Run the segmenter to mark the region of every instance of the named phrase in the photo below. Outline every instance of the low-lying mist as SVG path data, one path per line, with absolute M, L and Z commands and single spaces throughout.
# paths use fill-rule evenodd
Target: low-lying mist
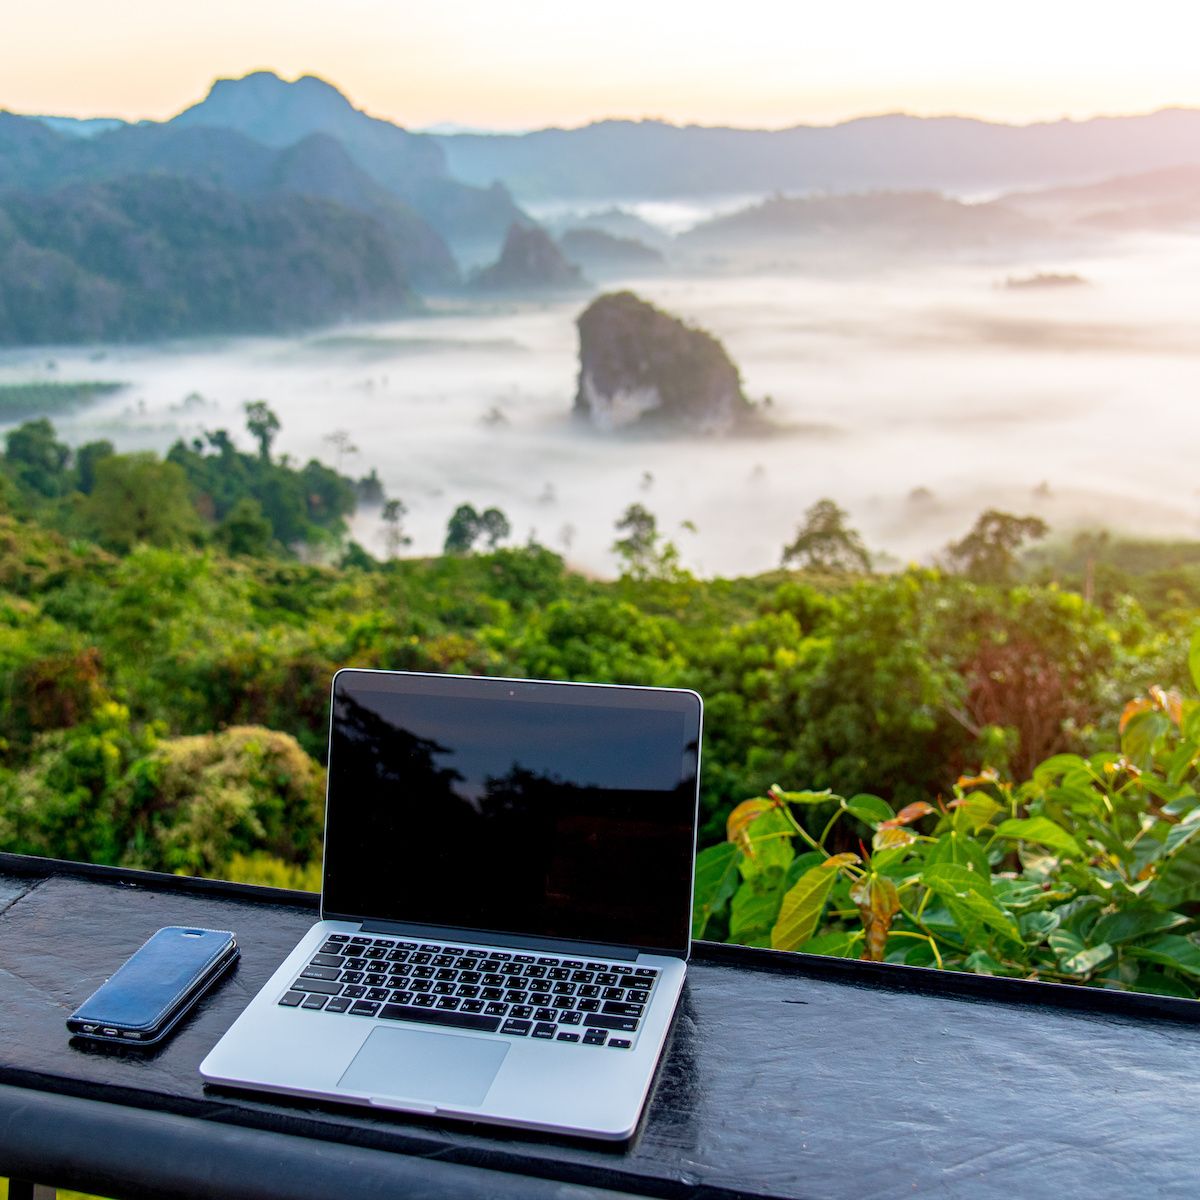
M 462 502 L 503 508 L 519 541 L 534 537 L 592 573 L 613 573 L 614 522 L 631 501 L 646 504 L 692 568 L 707 575 L 757 572 L 774 567 L 806 508 L 822 495 L 836 499 L 884 561 L 927 560 L 989 505 L 1042 516 L 1055 529 L 1105 525 L 1147 535 L 1200 536 L 1200 340 L 1196 326 L 1200 239 L 1159 237 L 1127 241 L 1107 255 L 1009 264 L 913 262 L 839 274 L 817 266 L 777 274 L 664 276 L 620 281 L 645 298 L 717 335 L 741 368 L 747 395 L 764 402 L 774 433 L 721 439 L 611 437 L 582 428 L 570 417 L 577 376 L 576 299 L 541 303 L 446 303 L 424 316 L 300 337 L 199 341 L 162 346 L 23 350 L 0 354 L 0 381 L 121 379 L 133 386 L 54 423 L 72 445 L 105 436 L 122 449 L 166 449 L 176 439 L 224 426 L 248 449 L 242 404 L 265 398 L 283 422 L 274 451 L 302 461 L 314 455 L 356 476 L 376 468 L 389 494 L 405 501 L 412 555 L 439 552 L 450 513 Z M 1080 274 L 1089 286 L 1005 289 L 1005 276 L 1059 270 Z M 377 510 L 357 515 L 352 535 L 378 554 L 384 544 Z M 329 435 L 345 430 L 352 448 L 340 451 Z

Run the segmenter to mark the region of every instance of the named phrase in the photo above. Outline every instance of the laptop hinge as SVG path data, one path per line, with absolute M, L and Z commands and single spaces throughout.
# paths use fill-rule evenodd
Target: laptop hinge
M 590 955 L 600 958 L 609 958 L 621 961 L 635 961 L 641 951 L 635 948 L 563 939 L 543 938 L 497 933 L 481 930 L 469 930 L 372 920 L 363 920 L 360 926 L 364 932 L 392 934 L 392 935 L 434 938 L 442 942 L 459 940 L 481 945 L 520 949 L 541 950 L 563 954 Z

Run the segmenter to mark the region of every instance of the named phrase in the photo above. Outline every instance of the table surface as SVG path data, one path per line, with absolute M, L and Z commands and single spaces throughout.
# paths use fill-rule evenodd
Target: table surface
M 608 1145 L 215 1090 L 202 1084 L 197 1065 L 316 917 L 315 896 L 0 856 L 0 1084 L 183 1117 L 313 1139 L 314 1153 L 329 1142 L 644 1195 L 704 1197 L 1015 1197 L 1188 1196 L 1200 1187 L 1200 1034 L 1184 1006 L 1067 989 L 697 944 L 679 1012 L 640 1126 L 628 1144 Z M 238 966 L 165 1045 L 153 1051 L 85 1047 L 68 1039 L 64 1017 L 154 931 L 167 923 L 235 929 L 243 952 Z

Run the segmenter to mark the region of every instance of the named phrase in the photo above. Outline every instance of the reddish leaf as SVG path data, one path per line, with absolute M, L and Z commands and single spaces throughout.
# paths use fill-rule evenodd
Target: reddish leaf
M 906 805 L 892 820 L 881 822 L 879 829 L 890 829 L 908 825 L 919 819 L 936 811 L 933 806 L 923 801 L 918 801 Z
M 900 902 L 896 886 L 893 881 L 885 876 L 869 875 L 856 882 L 850 892 L 851 899 L 858 907 L 866 935 L 866 942 L 863 958 L 872 961 L 883 961 L 888 935 L 893 919 L 900 909 Z

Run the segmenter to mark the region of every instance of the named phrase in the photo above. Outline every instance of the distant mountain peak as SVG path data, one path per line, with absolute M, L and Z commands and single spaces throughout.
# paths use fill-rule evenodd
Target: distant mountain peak
M 287 145 L 312 132 L 342 132 L 347 124 L 370 119 L 360 112 L 337 87 L 314 75 L 304 75 L 291 82 L 268 70 L 258 70 L 240 78 L 222 78 L 215 80 L 204 100 L 180 113 L 172 123 L 180 125 L 206 125 L 236 128 L 269 145 Z

